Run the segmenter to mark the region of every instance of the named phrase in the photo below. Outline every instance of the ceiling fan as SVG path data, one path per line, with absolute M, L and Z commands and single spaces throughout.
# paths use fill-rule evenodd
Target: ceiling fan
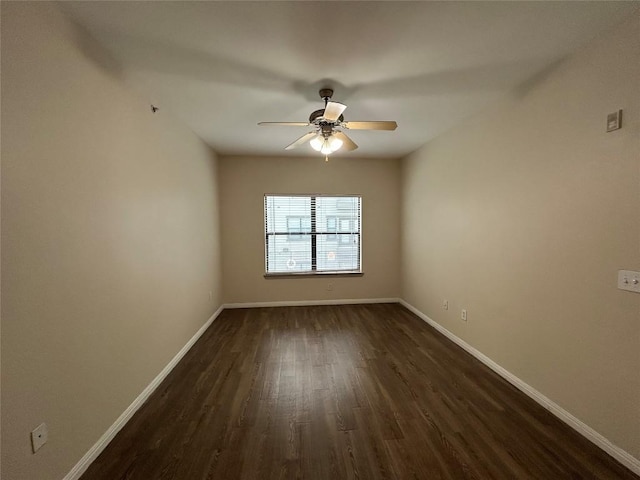
M 332 88 L 324 88 L 319 91 L 320 97 L 325 101 L 325 107 L 311 113 L 308 122 L 259 122 L 260 126 L 309 126 L 313 129 L 284 148 L 290 150 L 309 142 L 313 149 L 325 155 L 325 160 L 328 161 L 328 155 L 342 148 L 348 151 L 354 150 L 359 147 L 341 130 L 387 130 L 391 131 L 397 129 L 397 123 L 393 121 L 344 121 L 343 113 L 347 106 L 337 102 L 330 101 L 334 93 Z

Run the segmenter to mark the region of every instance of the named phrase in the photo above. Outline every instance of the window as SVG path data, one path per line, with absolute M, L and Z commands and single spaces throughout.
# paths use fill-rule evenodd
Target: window
M 288 239 L 289 241 L 302 240 L 304 239 L 303 235 L 309 234 L 311 231 L 311 216 L 287 216 L 287 223 Z
M 307 195 L 265 195 L 264 200 L 265 228 L 265 270 L 267 275 L 277 274 L 361 273 L 361 196 Z
M 333 241 L 337 239 L 336 232 L 337 234 L 337 217 L 333 216 L 327 216 L 326 220 L 327 220 L 326 230 L 327 232 L 327 240 Z

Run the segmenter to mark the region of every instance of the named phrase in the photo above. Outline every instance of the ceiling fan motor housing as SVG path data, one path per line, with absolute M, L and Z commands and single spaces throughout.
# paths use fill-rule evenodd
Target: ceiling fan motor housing
M 309 117 L 309 123 L 314 123 L 316 119 L 317 119 L 323 116 L 324 112 L 324 109 L 320 109 L 311 113 L 311 114 Z
M 342 115 L 338 118 L 336 122 L 324 122 L 322 121 L 322 117 L 324 116 L 325 109 L 320 109 L 311 113 L 310 117 L 309 118 L 309 123 L 314 124 L 322 125 L 322 123 L 325 123 L 337 124 L 344 121 L 344 116 Z M 320 119 L 320 121 L 317 120 Z

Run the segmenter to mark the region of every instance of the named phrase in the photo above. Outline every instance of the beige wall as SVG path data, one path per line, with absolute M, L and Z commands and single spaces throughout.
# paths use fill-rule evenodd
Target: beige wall
M 119 80 L 117 68 L 86 35 L 67 23 L 52 4 L 2 3 L 2 405 L 2 478 L 18 479 L 61 479 L 222 303 L 402 297 L 617 444 L 640 459 L 640 296 L 615 289 L 616 269 L 640 269 L 640 104 L 640 39 L 637 19 L 605 39 L 599 39 L 518 95 L 436 140 L 402 162 L 387 160 L 301 158 L 216 158 L 211 150 L 163 110 L 152 116 L 148 104 L 127 90 Z M 363 195 L 363 277 L 264 279 L 263 195 L 267 193 L 351 193 Z M 29 432 L 41 422 L 49 424 L 49 442 L 35 455 L 30 453 Z M 610 134 L 603 133 L 606 113 L 624 107 L 624 129 Z M 469 309 L 468 323 L 459 321 L 460 308 Z M 449 299 L 450 311 L 440 308 L 443 299 Z
M 244 158 L 236 157 L 222 158 L 220 162 L 220 189 L 221 193 L 224 294 L 225 303 L 346 299 L 362 299 L 398 297 L 399 293 L 399 162 L 395 160 L 361 159 L 334 157 L 327 163 L 321 156 L 311 158 Z M 263 198 L 265 193 L 313 193 L 362 194 L 362 262 L 364 275 L 347 277 L 264 278 L 264 215 Z M 328 282 L 333 284 L 333 290 L 327 291 Z
M 615 289 L 617 269 L 640 269 L 640 24 L 636 17 L 616 31 L 598 39 L 512 98 L 440 137 L 403 161 L 402 185 L 403 247 L 402 275 L 405 300 L 630 453 L 640 459 L 640 295 Z M 606 114 L 624 108 L 624 129 L 605 134 Z M 460 320 L 461 308 L 468 308 L 468 323 Z M 442 310 L 442 300 L 449 300 L 450 310 Z
M 153 116 L 148 103 L 128 92 L 98 47 L 60 16 L 53 3 L 2 3 L 2 460 L 2 478 L 33 480 L 61 479 L 211 316 L 221 303 L 215 156 L 207 146 L 162 109 Z M 49 441 L 39 452 L 31 455 L 29 432 L 43 421 L 49 425 Z

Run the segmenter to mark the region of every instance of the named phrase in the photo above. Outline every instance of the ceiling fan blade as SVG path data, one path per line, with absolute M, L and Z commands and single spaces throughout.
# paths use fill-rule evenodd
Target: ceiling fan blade
M 333 122 L 337 121 L 340 116 L 347 107 L 346 105 L 337 102 L 333 102 L 329 101 L 326 106 L 324 111 L 323 118 L 329 122 Z
M 258 125 L 261 126 L 309 126 L 309 122 L 259 122 Z
M 354 150 L 358 148 L 358 145 L 350 139 L 347 135 L 342 132 L 338 131 L 334 131 L 333 136 L 343 141 L 342 149 L 349 151 L 350 151 Z
M 397 127 L 397 123 L 394 121 L 351 121 L 347 122 L 342 122 L 340 125 L 348 129 L 357 130 L 395 130 Z
M 301 145 L 310 140 L 318 134 L 315 132 L 309 132 L 298 139 L 286 147 L 285 146 L 285 150 L 288 150 L 293 149 Z

